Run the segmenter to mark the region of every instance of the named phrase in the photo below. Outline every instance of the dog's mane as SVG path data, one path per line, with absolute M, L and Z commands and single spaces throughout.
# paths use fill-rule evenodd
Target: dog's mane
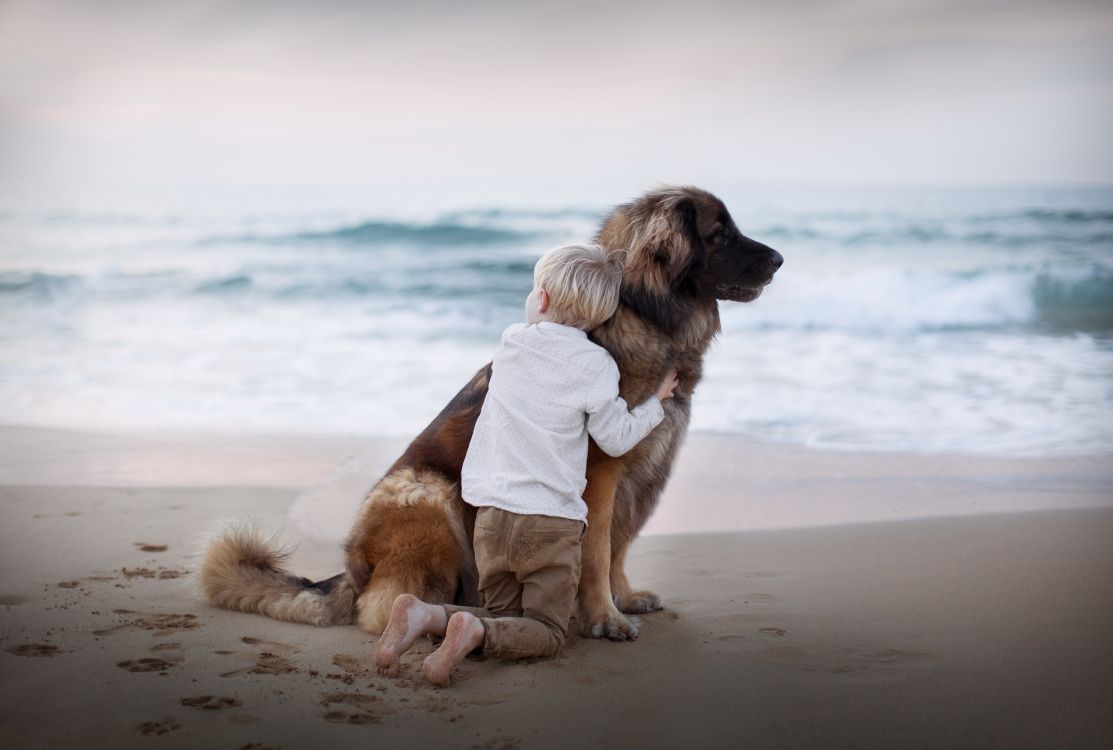
M 618 205 L 604 221 L 595 241 L 612 252 L 625 252 L 624 276 L 620 301 L 638 316 L 663 332 L 683 348 L 694 347 L 704 351 L 719 329 L 717 300 L 699 289 L 696 279 L 707 263 L 706 254 L 696 223 L 699 206 L 719 202 L 710 193 L 691 186 L 666 186 L 630 202 Z

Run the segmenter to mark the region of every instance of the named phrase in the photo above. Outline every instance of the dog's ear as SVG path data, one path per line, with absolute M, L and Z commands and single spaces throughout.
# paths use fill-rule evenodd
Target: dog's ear
M 691 198 L 686 196 L 675 200 L 665 200 L 658 203 L 644 220 L 635 223 L 632 231 L 627 272 L 641 277 L 646 286 L 662 293 L 680 286 L 686 279 L 706 266 L 706 251 L 698 233 L 696 207 Z
M 675 287 L 698 276 L 706 269 L 708 261 L 706 248 L 699 234 L 697 210 L 694 201 L 690 198 L 685 198 L 676 204 L 673 210 L 674 219 L 677 223 L 677 235 L 686 244 L 687 256 L 686 262 L 678 264 L 673 275 L 672 282 Z M 682 251 L 678 260 L 685 255 Z

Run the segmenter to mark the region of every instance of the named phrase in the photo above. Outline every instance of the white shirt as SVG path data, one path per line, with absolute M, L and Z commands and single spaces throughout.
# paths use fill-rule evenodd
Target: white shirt
M 589 434 L 606 453 L 618 457 L 631 449 L 662 421 L 665 411 L 655 395 L 631 411 L 619 394 L 619 370 L 607 350 L 590 341 L 583 330 L 545 321 L 532 325 L 517 323 L 504 330 L 501 346 L 493 360 L 488 390 L 462 467 L 461 490 L 464 500 L 474 506 L 491 506 L 519 514 L 552 516 L 587 521 L 587 507 L 581 496 L 584 489 Z

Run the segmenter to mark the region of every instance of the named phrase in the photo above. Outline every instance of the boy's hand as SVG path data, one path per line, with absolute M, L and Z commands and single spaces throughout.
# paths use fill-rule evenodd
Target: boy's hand
M 659 400 L 663 401 L 673 397 L 673 391 L 677 386 L 679 382 L 677 371 L 673 368 L 665 377 L 661 383 L 655 395 Z

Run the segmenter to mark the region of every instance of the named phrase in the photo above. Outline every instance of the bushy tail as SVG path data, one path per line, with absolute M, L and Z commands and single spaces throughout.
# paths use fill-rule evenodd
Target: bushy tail
M 244 525 L 230 528 L 208 545 L 198 576 L 199 583 L 204 595 L 212 605 L 232 610 L 266 615 L 275 619 L 324 626 L 351 624 L 355 621 L 355 592 L 344 574 L 316 583 L 289 573 L 280 566 L 289 553 L 252 527 Z

